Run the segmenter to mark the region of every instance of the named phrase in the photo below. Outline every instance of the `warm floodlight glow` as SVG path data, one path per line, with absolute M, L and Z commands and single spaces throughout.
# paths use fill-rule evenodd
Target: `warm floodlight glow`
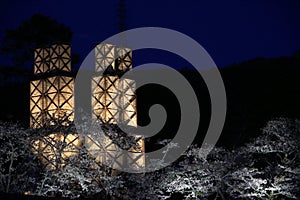
M 54 44 L 56 45 L 52 45 L 50 49 L 51 57 L 50 62 L 50 66 L 49 70 L 58 70 L 71 72 L 71 50 L 70 45 L 58 44 Z
M 132 69 L 132 53 L 131 49 L 124 47 L 116 47 L 117 62 L 117 66 L 119 71 L 124 71 L 124 72 L 129 70 Z
M 96 137 L 91 135 L 85 135 L 85 145 L 91 155 L 99 162 L 107 166 L 109 166 L 115 169 L 123 169 L 123 167 L 130 167 L 131 170 L 135 171 L 139 171 L 145 167 L 144 142 L 142 138 L 138 140 L 137 145 L 141 148 L 137 149 L 131 148 L 127 151 L 134 153 L 132 154 L 124 153 L 120 147 L 112 141 L 109 137 L 102 133 Z
M 68 159 L 69 158 L 73 156 L 77 155 L 82 145 L 79 139 L 77 134 L 68 134 L 58 133 L 54 133 L 46 136 L 42 137 L 38 140 L 34 141 L 33 146 L 34 151 L 39 157 L 46 167 L 46 169 L 50 170 L 59 169 L 65 165 Z
M 34 52 L 34 74 L 44 73 L 48 71 L 49 69 L 50 52 L 50 48 L 37 48 Z
M 37 74 L 44 73 L 56 70 L 61 71 L 65 71 L 70 72 L 71 70 L 71 59 L 70 54 L 71 56 L 71 50 L 70 45 L 60 44 L 55 44 L 48 48 L 39 48 L 35 49 L 34 54 L 34 74 Z
M 126 79 L 120 79 L 121 75 L 132 68 L 132 52 L 130 49 L 122 47 L 116 47 L 110 44 L 102 43 L 95 47 L 96 64 L 95 62 L 96 72 L 105 72 L 100 75 L 94 76 L 92 79 L 91 87 L 92 91 L 92 98 L 91 102 L 92 106 L 92 117 L 100 123 L 116 124 L 120 122 L 125 125 L 133 127 L 137 126 L 136 102 L 135 85 L 136 85 L 134 80 Z M 145 163 L 144 152 L 144 139 L 139 139 L 137 144 L 141 147 L 139 150 L 133 149 L 129 149 L 129 151 L 135 154 L 123 154 L 119 146 L 106 136 L 102 135 L 100 140 L 88 135 L 85 141 L 89 150 L 99 161 L 115 168 L 122 169 L 122 166 L 129 166 L 133 169 L 139 169 L 143 168 Z M 114 56 L 118 58 L 114 60 Z
M 41 128 L 45 126 L 54 125 L 52 124 L 48 124 L 49 121 L 53 121 L 59 117 L 64 117 L 71 121 L 73 120 L 74 96 L 73 98 L 74 88 L 74 78 L 67 76 L 63 76 L 57 72 L 61 71 L 65 71 L 69 72 L 71 68 L 70 45 L 56 45 L 51 45 L 51 48 L 39 49 L 35 50 L 35 73 L 39 74 L 43 73 L 44 76 L 40 79 L 35 80 L 31 81 L 30 86 L 30 110 L 31 114 L 30 121 L 30 126 L 33 128 Z
M 39 128 L 65 126 L 68 127 L 73 120 L 74 116 L 73 108 L 74 110 L 74 79 L 67 73 L 71 71 L 71 54 L 69 45 L 60 44 L 56 44 L 48 48 L 39 48 L 35 50 L 34 74 L 38 75 L 36 80 L 30 81 L 30 110 L 31 114 L 30 119 L 30 126 L 33 128 Z M 65 161 L 68 157 L 73 156 L 77 153 L 81 145 L 81 143 L 77 135 L 72 133 L 63 133 L 51 133 L 40 138 L 33 143 L 34 150 L 39 156 L 48 169 L 56 169 L 64 165 Z
M 118 121 L 126 123 L 126 125 L 131 126 L 137 126 L 136 109 L 135 81 L 128 79 L 122 79 L 122 80 L 115 76 L 98 76 L 92 78 L 92 97 L 93 117 L 97 119 L 101 123 L 107 123 L 116 124 Z
M 56 128 L 61 126 L 66 127 L 70 126 L 74 118 L 74 80 L 72 76 L 68 75 L 71 70 L 71 54 L 69 45 L 60 44 L 56 44 L 48 48 L 39 48 L 35 50 L 34 74 L 38 77 L 30 82 L 30 126 L 36 129 L 48 127 Z M 124 47 L 116 47 L 111 44 L 100 44 L 95 47 L 95 66 L 96 72 L 105 72 L 98 76 L 94 76 L 91 81 L 92 94 L 91 98 L 92 108 L 92 117 L 102 124 L 116 124 L 120 122 L 125 125 L 132 127 L 137 127 L 135 81 L 128 79 L 119 79 L 123 74 L 132 68 L 132 51 Z M 121 170 L 123 166 L 129 166 L 133 169 L 139 169 L 144 168 L 145 163 L 144 152 L 144 141 L 142 137 L 130 136 L 136 140 L 135 144 L 140 148 L 132 148 L 126 149 L 133 154 L 122 151 L 122 147 L 105 134 L 96 137 L 91 135 L 86 135 L 83 144 L 76 133 L 60 131 L 53 131 L 33 142 L 33 148 L 48 169 L 58 169 L 65 165 L 69 157 L 77 155 L 82 145 L 86 146 L 90 153 L 98 162 Z
M 115 53 L 115 47 L 111 44 L 100 44 L 95 47 L 95 66 L 96 72 L 98 72 L 106 70 L 107 67 L 111 67 L 111 68 L 115 69 L 115 59 L 114 61 Z

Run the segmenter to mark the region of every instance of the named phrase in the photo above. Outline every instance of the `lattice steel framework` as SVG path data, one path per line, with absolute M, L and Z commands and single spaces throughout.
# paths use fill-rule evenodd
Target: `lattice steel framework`
M 58 71 L 63 71 L 70 72 L 71 70 L 71 59 L 70 54 L 71 56 L 71 50 L 70 45 L 62 44 L 55 44 L 48 48 L 39 48 L 35 49 L 34 54 L 34 74 L 39 74 L 46 73 L 48 72 L 57 70 Z
M 37 76 L 37 80 L 31 81 L 30 86 L 30 112 L 31 110 L 30 125 L 33 128 L 41 128 L 48 125 L 49 119 L 56 119 L 63 116 L 72 121 L 74 113 L 73 114 L 74 100 L 73 94 L 74 90 L 74 79 L 69 75 L 61 75 L 64 74 L 68 74 L 71 70 L 71 66 L 70 45 L 60 45 L 56 44 L 48 48 L 39 48 L 35 50 L 34 74 Z M 66 72 L 68 73 L 61 73 Z
M 118 121 L 124 123 L 129 126 L 136 126 L 137 124 L 136 104 L 135 85 L 135 81 L 128 79 L 120 79 L 115 76 L 108 76 L 98 76 L 92 78 L 92 87 L 93 95 L 92 99 L 93 111 L 93 116 L 101 123 L 105 123 L 116 124 Z
M 135 80 L 120 78 L 124 73 L 132 68 L 132 52 L 130 49 L 122 47 L 115 47 L 113 44 L 101 43 L 95 47 L 96 64 L 95 62 L 96 72 L 104 72 L 104 73 L 93 77 L 91 85 L 92 91 L 92 117 L 102 124 L 116 124 L 120 122 L 127 126 L 136 127 L 137 125 L 136 99 L 135 88 Z M 131 148 L 126 150 L 134 154 L 125 154 L 120 151 L 123 148 L 112 139 L 104 135 L 101 140 L 96 140 L 92 137 L 88 136 L 85 141 L 91 152 L 93 151 L 98 160 L 116 168 L 121 168 L 124 166 L 128 166 L 135 169 L 143 168 L 145 163 L 144 158 L 144 141 L 141 137 L 133 136 L 135 138 L 137 145 L 141 148 Z
M 39 48 L 35 50 L 34 74 L 36 75 L 36 79 L 31 81 L 30 86 L 30 126 L 35 129 L 64 126 L 67 127 L 72 123 L 74 116 L 74 79 L 69 74 L 71 70 L 71 65 L 70 46 L 55 44 L 48 48 Z M 95 47 L 96 72 L 105 72 L 93 77 L 91 82 L 92 94 L 92 115 L 99 123 L 115 125 L 119 122 L 131 127 L 137 127 L 135 80 L 119 79 L 124 73 L 132 68 L 132 52 L 129 48 L 117 47 L 111 44 L 100 44 Z M 143 168 L 145 164 L 144 151 L 144 141 L 142 137 L 136 136 L 131 136 L 127 133 L 125 136 L 116 132 L 117 136 L 109 130 L 108 134 L 103 134 L 99 137 L 95 137 L 91 135 L 86 135 L 83 144 L 76 133 L 72 132 L 56 131 L 49 133 L 33 142 L 34 151 L 39 155 L 42 161 L 46 164 L 48 169 L 56 169 L 64 166 L 68 158 L 77 154 L 82 145 L 86 146 L 89 151 L 99 162 L 119 169 L 126 166 L 136 170 Z M 125 141 L 129 139 L 133 140 L 134 146 L 125 147 L 127 151 L 122 151 L 123 147 L 116 142 L 116 138 Z
M 69 158 L 78 154 L 82 145 L 82 143 L 79 139 L 78 135 L 77 134 L 67 133 L 67 134 L 60 132 L 56 133 L 51 133 L 39 138 L 33 142 L 33 147 L 34 151 L 39 157 L 42 162 L 48 170 L 56 169 L 60 169 L 62 167 L 67 163 Z
M 73 120 L 73 108 L 74 102 L 73 93 L 74 81 L 72 77 L 62 76 L 56 76 L 48 77 L 44 79 L 35 80 L 31 81 L 30 86 L 30 109 L 31 113 L 30 122 L 30 126 L 33 128 L 42 128 L 50 125 L 54 125 L 55 119 L 60 119 L 64 117 L 69 120 Z M 61 125 L 69 125 L 65 123 Z
M 55 44 L 48 48 L 39 48 L 34 51 L 34 72 L 36 79 L 30 82 L 30 126 L 35 129 L 62 126 L 70 126 L 74 117 L 73 108 L 74 110 L 74 78 L 70 75 L 71 69 L 71 49 L 69 45 L 61 44 Z M 65 157 L 71 156 L 78 150 L 80 143 L 77 135 L 73 133 L 63 133 L 59 132 L 49 134 L 42 138 L 34 142 L 34 149 L 41 157 L 46 164 L 51 167 L 58 166 L 62 164 Z M 58 156 L 61 160 L 59 161 Z

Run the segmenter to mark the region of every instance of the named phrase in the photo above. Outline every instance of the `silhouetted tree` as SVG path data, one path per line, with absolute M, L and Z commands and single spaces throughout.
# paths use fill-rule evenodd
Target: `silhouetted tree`
M 9 56 L 11 60 L 13 65 L 18 66 L 24 66 L 29 61 L 33 60 L 33 52 L 34 48 L 48 45 L 53 43 L 58 42 L 70 43 L 72 38 L 73 33 L 70 28 L 64 25 L 59 23 L 55 20 L 47 16 L 40 14 L 35 14 L 28 20 L 23 21 L 22 24 L 15 29 L 7 29 L 2 42 L 1 52 L 5 55 Z
M 5 35 L 3 39 L 0 51 L 5 58 L 9 60 L 9 66 L 4 69 L 2 65 L 0 69 L 2 76 L 2 84 L 7 83 L 4 81 L 15 82 L 19 82 L 24 80 L 26 73 L 31 74 L 33 65 L 33 53 L 35 48 L 40 47 L 46 46 L 50 45 L 54 43 L 71 43 L 73 33 L 69 27 L 65 25 L 60 23 L 56 20 L 44 15 L 40 14 L 35 14 L 29 19 L 24 21 L 15 29 L 10 29 L 6 30 Z M 72 57 L 73 64 L 79 63 L 80 58 L 78 54 L 73 54 Z
M 6 121 L 9 120 L 17 120 L 28 121 L 27 116 L 28 116 L 29 100 L 29 85 L 28 81 L 33 73 L 33 69 L 34 49 L 40 47 L 47 46 L 54 43 L 70 43 L 72 38 L 73 33 L 69 27 L 48 16 L 40 14 L 35 14 L 30 18 L 22 22 L 16 29 L 7 29 L 1 42 L 0 53 L 1 58 L 6 61 L 5 66 L 2 62 L 0 65 L 0 92 L 2 97 L 5 96 L 6 98 L 2 99 L 2 102 L 0 110 L 0 118 Z M 72 65 L 79 61 L 79 55 L 73 54 L 72 57 Z M 18 104 L 18 107 L 14 106 Z

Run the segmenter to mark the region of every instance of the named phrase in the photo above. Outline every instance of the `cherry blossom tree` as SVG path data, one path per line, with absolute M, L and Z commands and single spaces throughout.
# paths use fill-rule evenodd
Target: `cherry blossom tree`
M 75 198 L 93 197 L 103 199 L 227 199 L 300 199 L 299 181 L 300 179 L 299 146 L 300 120 L 279 118 L 270 121 L 263 127 L 260 135 L 242 146 L 231 150 L 217 146 L 205 157 L 209 147 L 200 148 L 195 145 L 191 146 L 185 154 L 169 166 L 156 171 L 140 174 L 121 173 L 117 175 L 112 175 L 110 169 L 97 162 L 84 146 L 76 156 L 70 157 L 66 165 L 59 169 L 52 170 L 42 170 L 34 154 L 30 153 L 30 147 L 32 136 L 29 131 L 12 124 L 0 123 L 0 140 L 2 147 L 0 151 L 1 179 L 0 187 L 1 191 L 22 193 L 27 190 L 33 195 Z M 125 138 L 124 133 L 117 133 L 116 127 L 104 125 L 104 132 L 113 139 L 118 134 L 122 134 L 123 139 L 114 142 L 121 145 L 126 141 L 133 141 Z M 177 148 L 178 144 L 174 144 L 170 141 L 160 141 L 169 148 Z M 164 164 L 163 159 L 156 164 Z M 124 148 L 134 144 L 125 144 Z M 90 125 L 89 132 L 93 131 Z M 165 150 L 164 154 L 170 152 Z

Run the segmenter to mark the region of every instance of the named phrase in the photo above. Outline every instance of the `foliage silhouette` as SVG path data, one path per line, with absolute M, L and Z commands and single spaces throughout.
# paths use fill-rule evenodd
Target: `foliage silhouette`
M 52 44 L 61 42 L 66 43 L 70 43 L 72 38 L 73 33 L 70 28 L 62 24 L 59 24 L 56 20 L 52 19 L 48 16 L 40 14 L 35 14 L 28 20 L 23 21 L 22 24 L 15 29 L 14 30 L 10 29 L 6 31 L 4 38 L 2 42 L 1 52 L 6 55 L 10 57 L 14 66 L 21 67 L 26 66 L 27 62 L 33 60 L 33 51 L 35 48 L 47 46 Z

